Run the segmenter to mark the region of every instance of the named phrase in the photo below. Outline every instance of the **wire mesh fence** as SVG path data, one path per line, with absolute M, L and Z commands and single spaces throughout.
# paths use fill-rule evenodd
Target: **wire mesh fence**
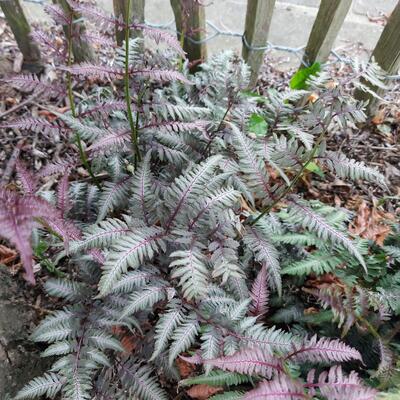
M 253 46 L 249 44 L 244 33 L 245 32 L 238 32 L 220 28 L 215 23 L 208 19 L 205 21 L 206 29 L 204 38 L 200 40 L 193 39 L 190 35 L 184 35 L 185 39 L 194 44 L 207 44 L 221 37 L 232 38 L 237 38 L 241 40 L 241 45 L 252 51 L 262 51 L 266 54 L 272 51 L 277 51 L 286 53 L 294 56 L 298 59 L 298 63 L 308 67 L 303 57 L 306 45 L 294 47 L 275 44 L 269 41 L 268 41 L 262 46 Z M 172 19 L 164 23 L 156 23 L 145 20 L 145 25 L 155 28 L 168 31 L 177 34 L 181 35 L 181 32 L 177 31 L 175 27 L 175 20 Z M 330 52 L 330 59 L 327 64 L 341 63 L 346 64 L 350 64 L 352 59 L 340 53 L 339 49 L 332 49 Z M 43 5 L 50 4 L 49 0 L 22 0 L 25 2 Z M 387 77 L 388 80 L 400 80 L 400 74 L 395 74 Z

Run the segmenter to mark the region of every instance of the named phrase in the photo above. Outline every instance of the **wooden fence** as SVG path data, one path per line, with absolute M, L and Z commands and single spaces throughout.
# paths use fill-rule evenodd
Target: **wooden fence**
M 321 0 L 320 6 L 310 34 L 303 58 L 303 64 L 309 65 L 315 62 L 324 62 L 328 59 L 331 49 L 347 14 L 351 6 L 352 0 Z M 178 37 L 192 64 L 192 70 L 207 57 L 205 5 L 202 0 L 170 0 L 171 5 L 174 13 Z M 242 55 L 251 68 L 251 86 L 255 85 L 263 61 L 266 44 L 275 6 L 275 0 L 248 0 L 243 40 Z M 391 15 L 372 54 L 375 60 L 389 75 L 396 74 L 400 66 L 400 0 Z M 37 72 L 41 64 L 38 47 L 29 36 L 30 28 L 18 0 L 0 1 L 0 5 L 10 25 L 28 67 Z M 134 19 L 140 22 L 144 22 L 144 12 L 145 0 L 112 0 L 116 17 L 126 18 L 127 2 L 130 1 L 130 20 Z M 76 62 L 92 58 L 92 54 L 89 44 L 80 41 L 73 49 Z M 123 39 L 120 32 L 116 31 L 116 41 L 120 45 Z M 65 7 L 65 0 L 54 0 L 60 4 Z M 375 101 L 370 101 L 370 110 Z M 84 28 L 80 22 L 80 30 Z

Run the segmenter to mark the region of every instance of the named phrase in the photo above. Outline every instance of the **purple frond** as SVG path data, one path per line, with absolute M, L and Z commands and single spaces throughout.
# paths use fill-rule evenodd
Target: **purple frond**
M 282 366 L 279 360 L 264 349 L 259 348 L 242 349 L 230 356 L 226 356 L 208 360 L 204 360 L 204 364 L 224 370 L 229 371 L 252 375 L 260 375 L 269 378 L 271 378 L 274 373 L 282 371 Z
M 73 75 L 76 75 L 82 78 L 90 77 L 91 78 L 96 78 L 102 80 L 122 79 L 124 75 L 124 69 L 115 67 L 108 66 L 96 65 L 89 63 L 81 63 L 81 64 L 68 67 L 69 66 L 60 66 L 59 69 L 65 71 L 69 72 Z
M 89 32 L 85 31 L 84 37 L 86 41 L 95 45 L 112 48 L 112 47 L 116 47 L 116 44 L 114 40 L 109 37 L 105 36 L 105 35 L 98 32 Z
M 151 27 L 141 24 L 134 24 L 129 27 L 136 29 L 141 29 L 146 35 L 148 37 L 152 39 L 157 43 L 162 42 L 164 43 L 183 57 L 187 56 L 186 55 L 175 35 L 172 34 L 163 30 Z
M 299 347 L 294 346 L 294 351 L 285 358 L 290 359 L 300 362 L 340 362 L 352 360 L 358 360 L 362 362 L 361 354 L 355 349 L 349 346 L 337 339 L 321 338 L 318 340 L 316 335 Z
M 176 71 L 150 69 L 148 70 L 133 70 L 129 73 L 133 75 L 138 75 L 148 79 L 152 79 L 163 82 L 174 81 L 178 80 L 182 82 L 191 85 L 193 84 L 181 73 Z
M 380 339 L 378 341 L 379 354 L 380 356 L 380 361 L 376 372 L 376 376 L 381 377 L 390 376 L 391 373 L 393 373 L 395 357 L 391 349 Z
M 109 115 L 113 111 L 126 111 L 126 100 L 109 100 L 104 102 L 90 108 L 80 113 L 80 117 L 88 117 L 95 116 L 99 115 L 105 117 Z M 131 109 L 136 110 L 133 104 Z
M 250 311 L 252 315 L 257 316 L 264 315 L 268 310 L 268 306 L 269 294 L 267 282 L 267 268 L 263 265 L 256 278 L 252 286 L 251 293 L 252 302 L 250 306 Z
M 25 193 L 26 194 L 33 194 L 36 192 L 37 186 L 37 182 L 34 176 L 33 175 L 25 166 L 20 160 L 17 160 L 16 164 L 16 168 L 19 180 L 20 180 Z
M 63 132 L 62 128 L 57 125 L 51 123 L 45 119 L 40 117 L 24 117 L 9 122 L 1 125 L 0 128 L 7 128 L 25 130 L 31 131 L 36 133 L 40 133 L 51 137 L 51 136 L 60 134 Z
M 0 188 L 0 235 L 6 239 L 17 248 L 20 254 L 21 260 L 26 272 L 26 278 L 30 283 L 35 284 L 32 261 L 32 249 L 30 239 L 31 233 L 36 224 L 33 218 L 34 215 L 31 211 L 29 203 L 23 198 L 16 193 L 5 189 Z
M 333 366 L 328 370 L 321 373 L 318 378 L 318 382 L 314 383 L 315 370 L 308 374 L 307 382 L 304 386 L 309 389 L 310 395 L 315 395 L 315 388 L 319 389 L 323 397 L 332 400 L 372 400 L 376 399 L 378 392 L 372 388 L 364 386 L 361 379 L 360 379 L 355 371 L 351 371 L 347 377 L 340 366 Z
M 97 140 L 90 146 L 86 149 L 90 152 L 97 153 L 101 152 L 104 153 L 115 150 L 117 148 L 123 147 L 130 139 L 130 132 L 125 130 L 121 131 L 113 132 L 109 134 L 104 136 Z
M 151 129 L 155 128 L 165 130 L 168 132 L 189 132 L 195 130 L 197 130 L 205 134 L 206 132 L 206 128 L 209 123 L 208 121 L 204 121 L 198 120 L 200 121 L 190 122 L 172 121 L 168 121 L 157 123 L 151 124 L 141 127 L 141 129 Z
M 110 14 L 105 12 L 99 8 L 89 3 L 76 1 L 77 0 L 68 0 L 69 4 L 74 11 L 88 18 L 88 19 L 92 19 L 92 22 L 95 22 L 98 29 L 107 30 L 113 29 L 116 24 L 120 24 L 119 20 Z
M 278 374 L 273 380 L 267 381 L 263 381 L 259 384 L 257 388 L 250 391 L 244 395 L 243 400 L 261 400 L 265 399 L 272 400 L 297 400 L 304 399 L 308 398 L 305 393 L 303 387 L 301 383 L 292 379 L 286 375 L 282 374 Z
M 37 224 L 36 219 L 56 220 L 58 217 L 58 211 L 49 203 L 43 199 L 33 195 L 20 196 L 18 193 L 5 189 L 0 188 L 0 235 L 11 242 L 20 251 L 21 260 L 24 266 L 26 273 L 26 279 L 33 284 L 35 283 L 32 261 L 31 232 Z
M 39 79 L 36 75 L 32 74 L 20 74 L 2 79 L 2 81 L 24 92 L 38 91 L 42 91 L 44 95 L 49 96 L 58 95 L 65 91 L 58 85 L 52 84 L 43 80 Z
M 60 47 L 55 44 L 54 37 L 41 30 L 36 27 L 36 28 L 30 35 L 34 41 L 38 43 L 51 51 L 53 51 L 55 56 L 57 57 L 59 61 L 65 61 L 66 57 L 66 44 L 64 43 Z
M 197 352 L 192 356 L 187 356 L 179 355 L 179 358 L 183 360 L 188 363 L 198 365 L 203 364 L 204 361 L 199 352 Z
M 61 6 L 56 4 L 49 4 L 44 6 L 44 11 L 53 19 L 56 24 L 65 25 L 69 25 L 71 21 L 70 22 L 70 17 L 66 14 Z
M 69 242 L 71 240 L 80 240 L 81 236 L 81 231 L 70 221 L 64 219 L 59 211 L 54 208 L 50 214 L 51 215 L 42 216 L 44 223 L 56 234 L 63 240 L 66 251 L 68 254 Z
M 90 248 L 89 253 L 92 257 L 98 264 L 102 265 L 104 264 L 106 259 L 104 254 L 103 253 L 100 249 L 91 249 Z
M 69 199 L 69 172 L 67 169 L 62 176 L 58 184 L 57 191 L 57 206 L 60 211 L 62 216 L 64 217 L 68 212 L 70 210 L 71 206 Z
M 57 162 L 48 164 L 40 170 L 39 175 L 41 178 L 62 173 L 76 165 L 76 160 L 74 159 L 64 159 L 64 160 Z

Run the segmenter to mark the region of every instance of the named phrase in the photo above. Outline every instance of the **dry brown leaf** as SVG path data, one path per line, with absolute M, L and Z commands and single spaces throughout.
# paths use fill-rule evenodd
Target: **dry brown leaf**
M 219 393 L 223 391 L 223 387 L 214 387 L 207 385 L 203 384 L 199 384 L 192 387 L 188 390 L 187 389 L 187 393 L 192 399 L 201 400 L 206 400 L 211 396 L 217 393 Z
M 136 342 L 137 344 L 136 337 L 129 331 L 127 332 L 123 327 L 117 326 L 113 326 L 112 329 L 112 333 L 118 337 L 120 341 L 122 346 L 127 354 L 132 354 L 133 352 L 136 348 Z
M 46 110 L 40 110 L 38 113 L 38 115 L 43 117 L 46 119 L 50 122 L 52 122 L 58 118 L 58 116 L 57 116 L 50 111 Z M 57 112 L 60 113 L 64 113 L 70 109 L 69 107 L 60 107 L 62 108 L 57 108 Z
M 17 251 L 6 246 L 2 245 L 0 245 L 0 265 L 4 265 L 9 268 L 9 272 L 13 275 L 15 275 L 19 272 L 22 267 L 22 263 L 21 262 L 17 262 L 15 261 L 19 259 L 19 255 Z
M 376 125 L 382 124 L 384 122 L 385 118 L 385 113 L 383 109 L 382 109 L 378 111 L 376 115 L 372 118 L 371 122 Z
M 313 103 L 317 101 L 319 97 L 320 96 L 316 93 L 311 93 L 307 99 L 307 102 Z
M 181 377 L 183 378 L 187 378 L 195 369 L 196 368 L 195 365 L 191 364 L 180 358 L 179 357 L 176 361 L 177 366 Z
M 375 241 L 379 245 L 383 245 L 385 238 L 390 234 L 391 230 L 390 226 L 385 224 L 385 220 L 394 218 L 391 215 L 380 211 L 374 207 L 370 208 L 363 199 L 358 209 L 357 216 L 353 226 L 349 231 L 363 238 Z

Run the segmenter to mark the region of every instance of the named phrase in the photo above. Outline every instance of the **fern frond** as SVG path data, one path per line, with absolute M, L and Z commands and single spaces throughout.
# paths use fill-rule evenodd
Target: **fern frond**
M 32 399 L 45 395 L 50 398 L 54 398 L 61 389 L 63 384 L 61 378 L 57 375 L 53 373 L 46 373 L 41 377 L 37 377 L 32 380 L 20 390 L 14 398 L 15 400 L 19 400 Z
M 165 286 L 147 286 L 139 290 L 130 295 L 127 306 L 124 309 L 121 314 L 121 318 L 123 318 L 139 311 L 142 311 L 151 308 L 158 302 L 165 298 Z
M 308 342 L 297 348 L 294 344 L 294 349 L 292 353 L 287 356 L 288 359 L 292 359 L 300 362 L 304 362 L 308 361 L 313 362 L 340 362 L 352 360 L 357 360 L 362 361 L 361 355 L 358 351 L 342 342 L 340 340 L 325 338 L 318 339 L 315 334 Z
M 255 192 L 257 197 L 264 201 L 270 197 L 271 193 L 271 189 L 268 180 L 268 174 L 263 160 L 259 157 L 257 157 L 257 151 L 251 139 L 247 137 L 235 126 L 232 123 L 231 126 L 234 138 L 234 145 L 240 161 L 239 164 L 240 170 L 245 174 L 246 182 L 252 192 Z
M 188 386 L 202 384 L 213 386 L 229 386 L 238 385 L 249 382 L 251 378 L 247 375 L 233 372 L 228 372 L 220 370 L 215 370 L 207 374 L 197 376 L 188 378 L 180 381 L 179 386 Z
M 170 267 L 174 269 L 171 275 L 171 279 L 179 278 L 179 285 L 182 287 L 184 296 L 189 300 L 195 298 L 199 298 L 204 294 L 208 284 L 209 272 L 206 263 L 206 258 L 199 248 L 194 244 L 187 250 L 177 250 L 169 256 L 176 259 L 170 263 Z
M 199 330 L 199 326 L 196 315 L 194 313 L 190 313 L 178 327 L 174 331 L 171 338 L 172 342 L 169 351 L 169 355 L 168 359 L 171 366 L 179 354 L 187 350 L 194 344 L 197 334 Z
M 254 252 L 256 260 L 265 265 L 266 270 L 270 278 L 270 282 L 277 291 L 279 295 L 281 295 L 282 289 L 279 260 L 278 259 L 278 251 L 268 239 L 263 231 L 259 229 L 256 226 L 247 228 L 243 237 L 243 240 L 247 247 Z
M 154 271 L 148 270 L 135 270 L 121 276 L 120 281 L 113 286 L 113 293 L 129 293 L 138 288 L 144 286 L 149 279 L 154 276 Z
M 192 219 L 189 224 L 189 230 L 191 230 L 198 224 L 201 219 L 206 217 L 208 212 L 212 210 L 220 210 L 232 207 L 237 201 L 239 197 L 239 192 L 232 188 L 228 187 L 213 191 L 206 197 L 199 202 L 198 211 L 196 215 Z
M 44 286 L 46 292 L 52 296 L 64 298 L 70 301 L 74 301 L 79 300 L 82 296 L 82 292 L 84 285 L 78 282 L 62 278 L 53 278 L 47 280 Z
M 48 137 L 52 138 L 56 135 L 59 135 L 63 133 L 63 129 L 54 123 L 51 123 L 45 119 L 40 117 L 22 117 L 6 123 L 0 125 L 0 128 L 4 129 L 7 128 L 25 130 L 33 132 L 42 134 Z
M 119 352 L 124 352 L 124 349 L 120 342 L 115 338 L 110 335 L 106 334 L 102 332 L 97 332 L 99 333 L 94 333 L 88 336 L 88 339 L 89 343 L 102 350 L 110 349 Z
M 129 144 L 130 136 L 129 131 L 123 130 L 119 130 L 105 135 L 97 140 L 88 147 L 86 151 L 97 154 L 100 153 L 107 154 L 114 151 L 122 149 L 128 142 Z
M 348 158 L 342 153 L 327 151 L 322 159 L 326 166 L 338 176 L 342 178 L 348 178 L 354 180 L 360 179 L 372 182 L 375 182 L 382 186 L 386 187 L 386 179 L 376 168 L 372 168 L 365 165 L 365 163 L 356 161 Z
M 204 365 L 209 365 L 227 371 L 236 372 L 249 375 L 259 375 L 271 378 L 273 374 L 282 371 L 282 366 L 279 360 L 267 352 L 260 348 L 253 348 L 249 349 L 242 349 L 230 356 L 225 356 L 210 360 L 203 360 Z
M 214 241 L 210 243 L 208 249 L 212 252 L 211 257 L 211 262 L 214 267 L 212 274 L 213 278 L 222 277 L 222 285 L 231 280 L 235 284 L 239 284 L 240 286 L 235 285 L 239 291 L 240 295 L 247 299 L 245 292 L 249 292 L 240 283 L 239 279 L 243 279 L 244 274 L 241 267 L 238 262 L 237 251 L 239 244 L 237 241 L 230 237 L 223 236 L 221 237 L 217 237 Z
M 268 311 L 268 306 L 269 294 L 267 284 L 267 271 L 265 265 L 263 265 L 258 274 L 252 286 L 251 293 L 252 302 L 250 307 L 250 311 L 252 315 L 258 316 L 263 315 Z
M 154 210 L 154 192 L 152 189 L 153 184 L 152 179 L 152 174 L 150 168 L 151 152 L 148 152 L 139 168 L 135 172 L 132 182 L 132 193 L 131 206 L 135 211 L 139 218 L 143 219 L 147 225 L 149 225 L 154 222 L 153 212 Z
M 72 254 L 95 248 L 99 248 L 101 249 L 106 248 L 116 241 L 120 237 L 132 232 L 131 228 L 129 228 L 126 222 L 116 218 L 109 218 L 89 227 L 84 231 L 81 240 L 70 242 L 70 253 Z
M 183 320 L 184 315 L 182 310 L 177 302 L 172 301 L 169 305 L 168 309 L 160 318 L 155 328 L 155 335 L 154 350 L 152 355 L 151 360 L 153 360 L 162 352 L 166 350 L 168 342 L 171 338 L 177 326 L 181 324 Z
M 221 159 L 221 156 L 214 156 L 191 169 L 184 174 L 177 178 L 168 190 L 165 196 L 167 201 L 173 208 L 173 210 L 166 224 L 167 228 L 171 226 L 178 214 L 187 204 L 188 200 L 193 198 L 193 197 L 201 194 L 212 175 L 214 170 Z
M 155 253 L 161 249 L 165 251 L 165 246 L 162 239 L 165 235 L 164 231 L 155 227 L 150 228 L 141 228 L 139 231 L 120 237 L 118 243 L 114 244 L 107 256 L 106 261 L 103 267 L 103 273 L 99 283 L 99 291 L 102 296 L 112 291 L 114 284 L 118 282 L 122 274 L 127 272 L 128 267 L 135 268 L 139 267 L 142 262 L 146 259 L 152 259 Z
M 132 182 L 132 177 L 125 177 L 120 180 L 116 182 L 106 182 L 101 193 L 100 194 L 98 202 L 99 206 L 97 222 L 98 222 L 105 218 L 108 213 L 121 206 L 128 201 L 128 197 Z
M 111 99 L 113 100 L 107 100 L 83 110 L 79 113 L 79 117 L 83 118 L 86 117 L 96 117 L 98 116 L 107 117 L 114 111 L 125 111 L 127 106 L 126 101 L 124 100 L 117 100 Z M 132 109 L 136 111 L 134 104 L 131 104 Z
M 282 269 L 282 274 L 304 276 L 311 274 L 321 275 L 332 271 L 338 267 L 342 262 L 338 257 L 333 256 L 330 254 L 322 251 L 318 251 L 313 253 L 303 260 L 298 261 L 293 263 Z
M 372 388 L 364 386 L 361 380 L 355 371 L 351 371 L 347 377 L 343 372 L 341 366 L 333 366 L 328 370 L 321 373 L 318 378 L 318 382 L 314 384 L 314 371 L 311 371 L 307 380 L 309 382 L 304 386 L 310 388 L 311 395 L 315 393 L 314 387 L 319 388 L 321 395 L 327 399 L 338 400 L 375 400 L 378 392 Z
M 60 341 L 53 344 L 48 347 L 45 351 L 41 353 L 41 357 L 48 357 L 52 356 L 63 355 L 71 353 L 73 351 L 73 347 L 70 342 L 65 340 L 66 341 Z
M 291 201 L 289 213 L 290 219 L 293 223 L 297 223 L 311 231 L 316 233 L 318 237 L 324 240 L 329 240 L 333 243 L 343 247 L 352 255 L 357 259 L 366 271 L 366 263 L 356 247 L 349 238 L 344 235 L 344 234 L 333 227 L 320 215 L 316 213 L 310 208 L 298 201 Z
M 139 360 L 129 359 L 125 362 L 119 364 L 119 374 L 120 380 L 124 388 L 134 395 L 134 396 L 144 400 L 168 400 L 167 394 L 159 385 L 158 381 L 154 375 L 152 369 L 146 365 L 139 365 Z
M 223 340 L 221 333 L 213 327 L 206 327 L 205 332 L 201 336 L 201 357 L 204 359 L 213 359 L 219 356 L 221 352 L 221 344 Z M 211 370 L 212 366 L 205 366 L 205 371 L 207 375 Z
M 146 36 L 154 40 L 157 44 L 161 42 L 165 43 L 168 47 L 172 49 L 182 57 L 185 57 L 185 53 L 176 37 L 169 33 L 164 30 L 159 29 L 151 27 L 141 24 L 134 24 L 132 27 L 135 29 L 140 29 L 144 32 Z
M 256 389 L 254 389 L 248 392 L 243 396 L 243 400 L 257 400 L 261 399 L 276 400 L 280 400 L 284 399 L 291 400 L 302 400 L 307 398 L 305 394 L 304 390 L 300 382 L 293 380 L 289 376 L 282 374 L 278 374 L 273 380 L 261 382 Z
M 46 81 L 41 79 L 37 76 L 33 74 L 19 74 L 12 77 L 6 78 L 1 79 L 2 81 L 11 85 L 17 88 L 26 92 L 32 91 L 41 92 L 45 95 L 51 96 L 49 95 L 59 94 L 60 88 Z
M 158 81 L 164 82 L 175 81 L 180 81 L 185 84 L 192 85 L 192 82 L 187 79 L 184 75 L 179 72 L 171 70 L 166 70 L 150 69 L 146 70 L 145 69 L 141 70 L 131 70 L 129 75 L 138 76 L 147 79 L 152 79 Z
M 124 75 L 124 69 L 111 66 L 103 66 L 90 63 L 86 62 L 77 65 L 69 66 L 65 66 L 59 67 L 59 69 L 68 72 L 73 75 L 79 76 L 81 79 L 85 78 L 89 78 L 93 79 L 94 77 L 101 80 L 105 80 L 122 79 Z
M 229 392 L 225 392 L 222 394 L 218 394 L 213 396 L 208 399 L 212 400 L 241 400 L 243 397 L 244 393 L 240 391 L 227 391 Z

